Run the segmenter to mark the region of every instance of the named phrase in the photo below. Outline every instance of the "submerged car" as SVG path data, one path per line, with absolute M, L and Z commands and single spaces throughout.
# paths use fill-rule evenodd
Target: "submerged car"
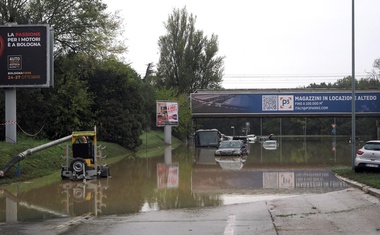
M 247 134 L 247 139 L 249 143 L 255 143 L 257 140 L 257 136 L 253 134 L 249 134 L 248 136 Z
M 248 152 L 246 146 L 242 140 L 226 140 L 228 141 L 224 141 L 220 142 L 218 149 L 215 152 L 215 156 L 243 156 L 248 154 Z
M 275 140 L 267 140 L 263 142 L 262 145 L 264 149 L 269 150 L 276 150 L 278 147 L 278 142 Z
M 380 171 L 380 140 L 370 140 L 365 143 L 365 145 L 356 152 L 356 156 L 354 162 L 354 168 L 355 172 L 362 172 L 367 169 L 379 169 Z

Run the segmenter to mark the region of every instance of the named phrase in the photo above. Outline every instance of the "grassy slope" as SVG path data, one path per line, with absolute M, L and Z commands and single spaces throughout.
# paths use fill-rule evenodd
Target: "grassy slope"
M 380 176 L 379 172 L 374 172 L 376 171 L 370 172 L 356 173 L 349 167 L 340 167 L 342 168 L 337 168 L 333 169 L 333 172 L 343 177 L 360 183 L 376 188 L 380 189 Z

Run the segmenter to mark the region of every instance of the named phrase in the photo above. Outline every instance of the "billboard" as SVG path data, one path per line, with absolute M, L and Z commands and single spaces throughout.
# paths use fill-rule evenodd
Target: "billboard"
M 53 68 L 53 55 L 53 38 L 52 36 L 53 32 L 48 25 L 1 25 L 0 30 L 0 87 L 51 87 L 53 84 L 52 80 L 53 80 L 52 72 Z
M 284 91 L 280 90 L 243 92 L 225 91 L 217 92 L 204 92 L 191 94 L 191 108 L 193 117 L 207 116 L 214 117 L 237 116 L 272 116 L 276 115 L 283 116 L 302 115 L 306 116 L 321 115 L 351 115 L 352 103 L 352 91 L 336 90 L 332 91 L 326 90 L 320 91 L 294 90 L 296 91 L 288 90 Z M 358 115 L 380 115 L 380 91 L 356 91 L 355 113 Z
M 178 126 L 178 104 L 177 102 L 169 101 L 156 101 L 157 112 L 156 113 L 156 124 L 158 127 L 163 126 L 169 125 L 172 126 Z

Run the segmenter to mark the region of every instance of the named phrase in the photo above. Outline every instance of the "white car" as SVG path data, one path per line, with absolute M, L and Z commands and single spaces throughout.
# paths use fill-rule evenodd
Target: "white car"
M 379 169 L 380 171 L 380 140 L 370 140 L 365 143 L 365 145 L 356 152 L 356 156 L 354 162 L 354 168 L 355 172 L 362 172 L 366 169 Z
M 248 143 L 255 143 L 257 140 L 257 136 L 253 134 L 249 134 L 251 135 L 247 135 L 247 139 Z
M 267 140 L 262 143 L 264 149 L 269 150 L 276 150 L 278 147 L 278 142 L 275 140 Z

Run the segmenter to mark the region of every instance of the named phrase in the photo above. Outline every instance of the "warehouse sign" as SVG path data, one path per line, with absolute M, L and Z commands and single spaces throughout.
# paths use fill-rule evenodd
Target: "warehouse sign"
M 319 115 L 351 115 L 352 103 L 352 91 L 336 90 L 332 91 L 326 90 L 321 91 L 295 90 L 273 90 L 267 91 L 263 90 L 247 92 L 236 92 L 227 90 L 225 91 L 213 91 L 207 92 L 205 91 L 191 94 L 191 107 L 193 116 L 250 116 L 256 116 L 279 115 L 283 116 L 302 115 L 308 116 Z M 357 91 L 355 94 L 355 113 L 358 115 L 380 115 L 380 91 Z
M 0 30 L 0 87 L 49 87 L 53 86 L 53 61 L 53 42 L 52 29 L 47 25 L 1 25 Z

